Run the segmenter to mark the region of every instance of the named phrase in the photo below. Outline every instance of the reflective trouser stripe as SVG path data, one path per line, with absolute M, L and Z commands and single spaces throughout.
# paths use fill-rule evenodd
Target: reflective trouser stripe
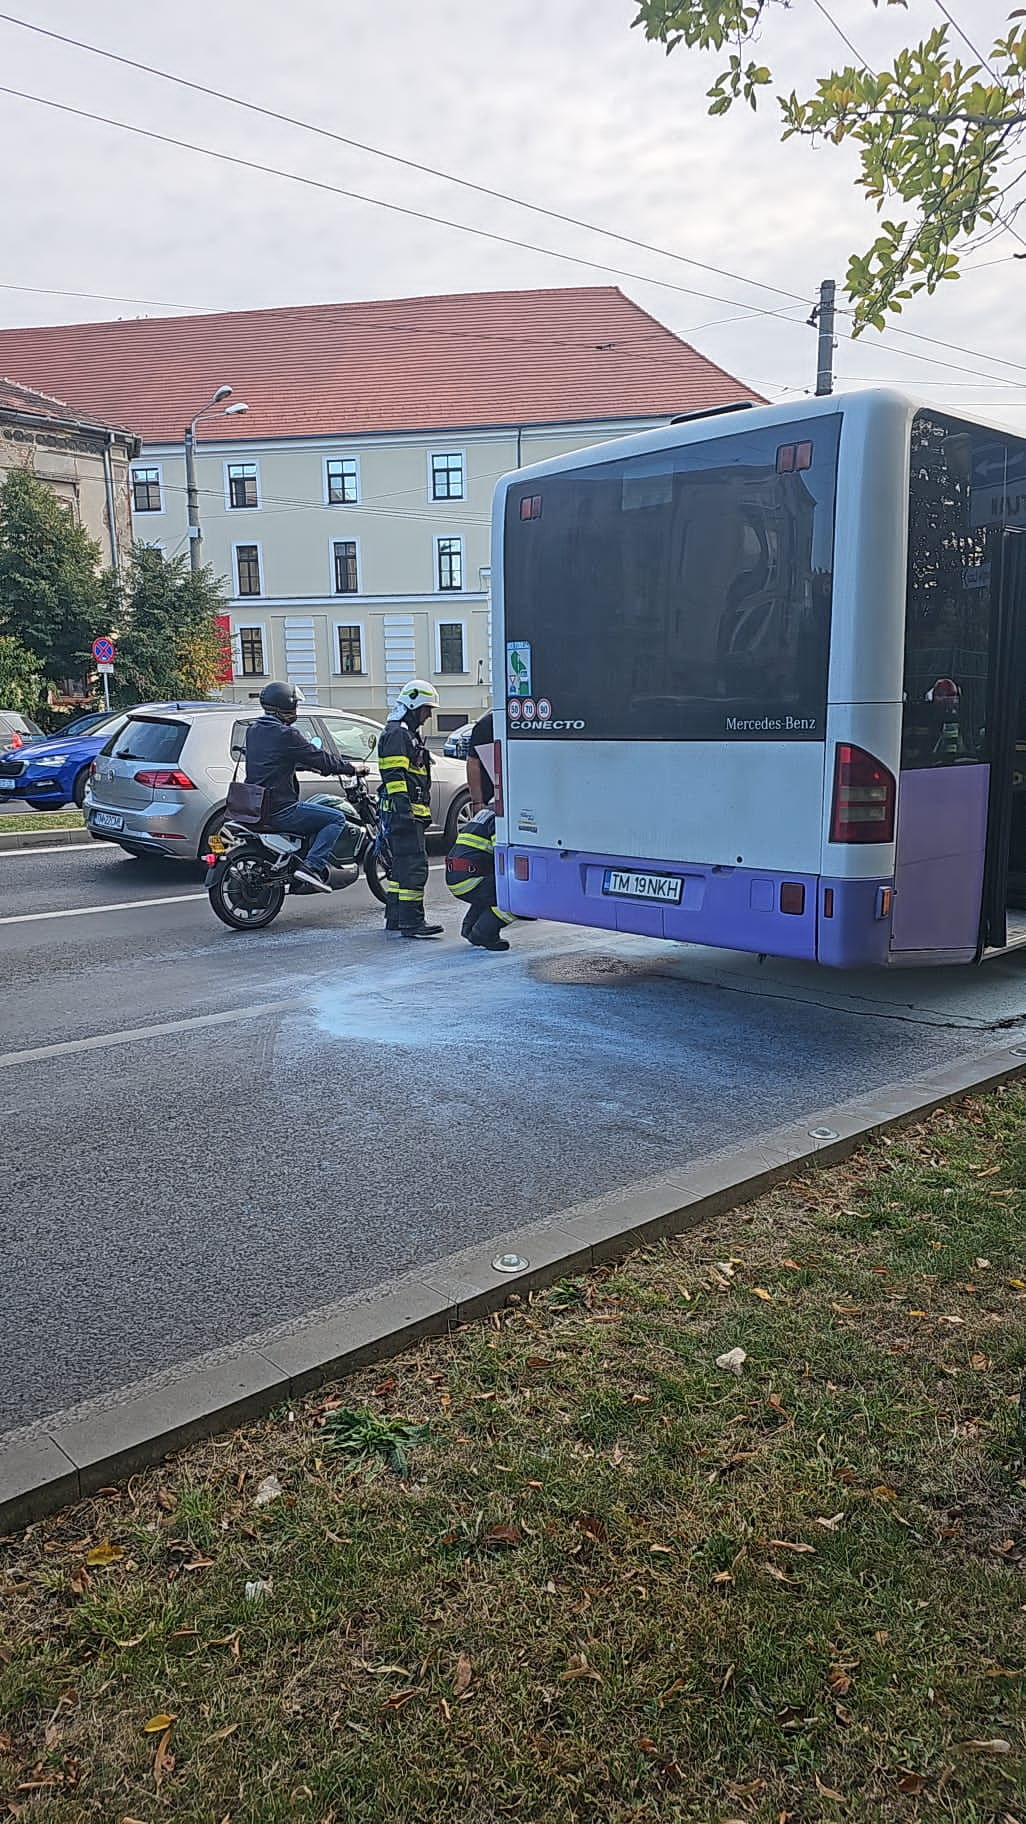
M 489 908 L 502 924 L 515 922 L 515 915 L 507 912 L 496 906 Z
M 484 838 L 472 833 L 463 832 L 454 848 L 457 855 L 462 851 L 468 848 L 476 849 L 490 855 L 494 848 L 494 839 Z
M 422 902 L 424 897 L 423 889 L 398 889 L 398 898 L 400 903 L 405 903 Z
M 455 896 L 460 897 L 468 896 L 480 888 L 483 883 L 483 877 L 477 876 L 468 878 L 457 883 L 449 882 L 449 889 Z

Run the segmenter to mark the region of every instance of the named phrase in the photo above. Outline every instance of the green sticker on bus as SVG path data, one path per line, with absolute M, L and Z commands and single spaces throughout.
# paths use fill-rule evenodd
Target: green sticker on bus
M 530 642 L 514 641 L 506 644 L 507 664 L 507 697 L 526 699 L 532 695 L 532 666 Z

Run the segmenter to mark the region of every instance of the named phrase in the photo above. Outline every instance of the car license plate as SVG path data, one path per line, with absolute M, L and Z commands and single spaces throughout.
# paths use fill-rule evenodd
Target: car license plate
M 123 831 L 124 821 L 122 816 L 107 812 L 98 811 L 93 813 L 92 824 L 94 828 L 116 831 Z
M 16 782 L 14 778 L 0 777 L 0 790 L 14 791 Z
M 605 869 L 602 890 L 604 895 L 676 904 L 681 900 L 684 880 L 680 876 L 643 873 L 618 869 Z

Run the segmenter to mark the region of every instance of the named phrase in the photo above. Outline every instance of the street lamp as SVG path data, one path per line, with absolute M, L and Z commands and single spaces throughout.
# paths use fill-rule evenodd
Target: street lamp
M 202 568 L 201 546 L 202 542 L 199 513 L 199 501 L 195 467 L 196 427 L 200 419 L 230 397 L 233 389 L 230 385 L 222 385 L 217 388 L 209 401 L 193 418 L 185 432 L 188 530 L 191 570 L 194 575 Z M 249 410 L 248 405 L 241 401 L 226 407 L 222 416 L 242 415 Z

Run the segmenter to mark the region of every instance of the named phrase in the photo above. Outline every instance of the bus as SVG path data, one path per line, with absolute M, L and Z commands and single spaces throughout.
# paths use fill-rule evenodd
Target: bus
M 502 478 L 495 493 L 492 562 L 498 898 L 507 913 L 846 968 L 968 962 L 1026 940 L 1026 438 L 884 388 L 783 405 L 723 408 L 519 470 Z

